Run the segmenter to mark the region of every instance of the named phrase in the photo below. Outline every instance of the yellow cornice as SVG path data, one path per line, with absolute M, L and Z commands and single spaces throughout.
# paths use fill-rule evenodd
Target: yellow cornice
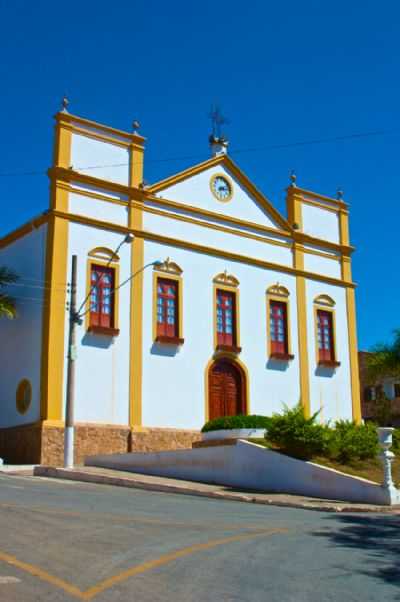
M 191 211 L 200 215 L 227 222 L 247 228 L 251 227 L 263 232 L 286 238 L 291 238 L 295 241 L 313 245 L 339 252 L 345 255 L 350 255 L 354 250 L 354 246 L 339 244 L 317 238 L 299 231 L 292 230 L 286 222 L 284 229 L 276 229 L 244 220 L 213 212 L 167 199 L 155 197 L 149 187 L 145 190 L 112 182 L 77 172 L 72 169 L 67 169 L 60 167 L 53 167 L 48 170 L 49 177 L 53 180 L 58 180 L 70 182 L 74 181 L 123 194 L 142 203 L 147 200 L 154 203 L 185 211 Z M 221 160 L 220 156 L 217 159 Z M 105 198 L 102 200 L 109 200 Z
M 135 228 L 129 228 L 116 224 L 79 215 L 57 211 L 53 211 L 52 214 L 58 217 L 75 222 L 109 230 L 125 234 L 129 232 L 138 237 L 143 239 L 150 240 L 181 248 L 190 249 L 199 253 L 217 256 L 247 264 L 254 265 L 262 268 L 275 270 L 285 273 L 301 276 L 313 280 L 324 282 L 343 287 L 355 288 L 357 284 L 338 279 L 292 267 L 274 263 L 228 251 L 162 235 Z
M 34 218 L 28 222 L 19 227 L 15 230 L 7 234 L 0 239 L 0 249 L 6 247 L 10 244 L 29 233 L 38 228 L 43 224 L 48 222 L 50 215 L 49 211 L 46 213 Z
M 72 169 L 67 169 L 60 167 L 52 167 L 47 172 L 50 179 L 57 180 L 61 180 L 69 182 L 74 181 L 97 187 L 104 190 L 109 190 L 129 196 L 133 189 L 131 187 L 92 176 L 78 172 Z
M 287 248 L 291 248 L 291 242 L 284 242 L 274 239 L 268 239 L 259 235 L 230 228 L 225 226 L 207 222 L 203 220 L 158 209 L 144 205 L 136 201 L 131 202 L 135 206 L 140 207 L 143 211 L 154 214 L 159 215 L 168 219 L 172 219 L 220 231 L 246 238 Z
M 125 131 L 101 124 L 97 122 L 68 113 L 61 111 L 55 115 L 56 122 L 72 124 L 77 123 L 87 127 L 96 129 L 125 139 L 132 143 L 138 144 L 142 146 L 146 139 L 138 134 L 134 133 L 129 133 Z
M 285 230 L 270 227 L 255 223 L 250 221 L 244 220 L 223 214 L 196 207 L 192 205 L 183 204 L 169 199 L 157 197 L 151 194 L 148 194 L 146 189 L 143 199 L 144 202 L 148 201 L 163 206 L 182 211 L 192 212 L 205 217 L 226 222 L 236 226 L 255 229 L 261 232 L 263 232 L 286 238 L 291 238 L 292 235 L 289 229 Z
M 343 201 L 333 198 L 302 188 L 295 186 L 288 186 L 287 191 L 288 195 L 295 195 L 300 197 L 303 199 L 304 195 L 313 199 L 318 199 L 327 202 L 332 205 L 339 209 L 346 210 L 348 209 L 348 205 Z M 306 201 L 309 199 L 304 199 Z
M 195 175 L 209 168 L 219 164 L 223 162 L 223 156 L 217 156 L 208 159 L 202 162 L 166 178 L 149 186 L 146 190 L 152 193 L 157 192 Z
M 260 206 L 284 229 L 290 230 L 289 224 L 286 220 L 275 208 L 271 203 L 256 187 L 234 162 L 228 155 L 219 155 L 176 174 L 153 185 L 147 189 L 149 192 L 154 193 L 164 189 L 193 176 L 216 165 L 224 165 L 230 172 L 255 199 Z

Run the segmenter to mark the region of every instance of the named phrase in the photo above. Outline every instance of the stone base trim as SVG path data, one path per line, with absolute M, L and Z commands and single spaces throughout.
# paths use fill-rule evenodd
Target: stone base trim
M 138 452 L 153 452 L 180 449 L 190 449 L 195 441 L 202 440 L 200 431 L 184 429 L 144 427 L 140 429 L 132 429 L 128 426 L 79 423 L 75 426 L 75 454 L 74 461 L 77 465 L 82 464 L 87 456 L 103 454 Z M 34 424 L 0 429 L 0 457 L 8 464 L 44 464 L 52 466 L 62 466 L 64 449 L 64 427 L 60 425 L 49 424 L 45 422 Z

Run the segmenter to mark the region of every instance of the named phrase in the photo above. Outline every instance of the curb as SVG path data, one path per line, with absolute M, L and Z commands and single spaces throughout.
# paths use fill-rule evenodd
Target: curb
M 281 507 L 339 513 L 382 513 L 399 514 L 400 510 L 396 510 L 389 506 L 380 506 L 349 504 L 339 502 L 335 503 L 310 503 L 291 500 L 286 501 L 263 498 L 243 493 L 231 493 L 223 491 L 203 491 L 197 488 L 184 485 L 180 486 L 167 484 L 153 483 L 135 478 L 124 478 L 107 475 L 89 473 L 78 469 L 68 469 L 45 466 L 38 466 L 34 468 L 33 475 L 39 477 L 55 478 L 83 482 L 138 489 L 158 492 L 179 494 L 241 502 Z

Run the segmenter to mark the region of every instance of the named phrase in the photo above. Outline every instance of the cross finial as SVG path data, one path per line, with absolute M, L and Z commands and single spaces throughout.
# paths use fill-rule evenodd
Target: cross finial
M 294 170 L 291 170 L 290 177 L 291 184 L 289 185 L 292 187 L 296 187 L 297 176 Z
M 66 95 L 64 95 L 62 101 L 62 112 L 67 113 L 68 113 L 68 110 L 69 100 Z
M 212 136 L 220 141 L 225 139 L 222 129 L 222 125 L 229 124 L 229 120 L 223 116 L 219 106 L 215 105 L 216 106 L 212 106 L 210 111 L 209 116 L 211 120 L 212 128 Z
M 342 189 L 341 188 L 340 186 L 337 190 L 337 199 L 341 201 L 343 198 L 344 193 Z

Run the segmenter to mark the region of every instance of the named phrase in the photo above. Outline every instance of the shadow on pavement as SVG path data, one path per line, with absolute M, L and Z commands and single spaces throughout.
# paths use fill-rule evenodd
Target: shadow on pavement
M 358 573 L 379 579 L 393 585 L 400 586 L 400 516 L 360 515 L 349 514 L 340 516 L 331 517 L 327 520 L 335 520 L 336 524 L 333 530 L 317 531 L 311 534 L 317 537 L 327 538 L 334 544 L 341 547 L 357 549 L 368 554 L 369 560 Z M 341 523 L 338 527 L 337 522 Z M 395 599 L 400 599 L 400 596 Z

